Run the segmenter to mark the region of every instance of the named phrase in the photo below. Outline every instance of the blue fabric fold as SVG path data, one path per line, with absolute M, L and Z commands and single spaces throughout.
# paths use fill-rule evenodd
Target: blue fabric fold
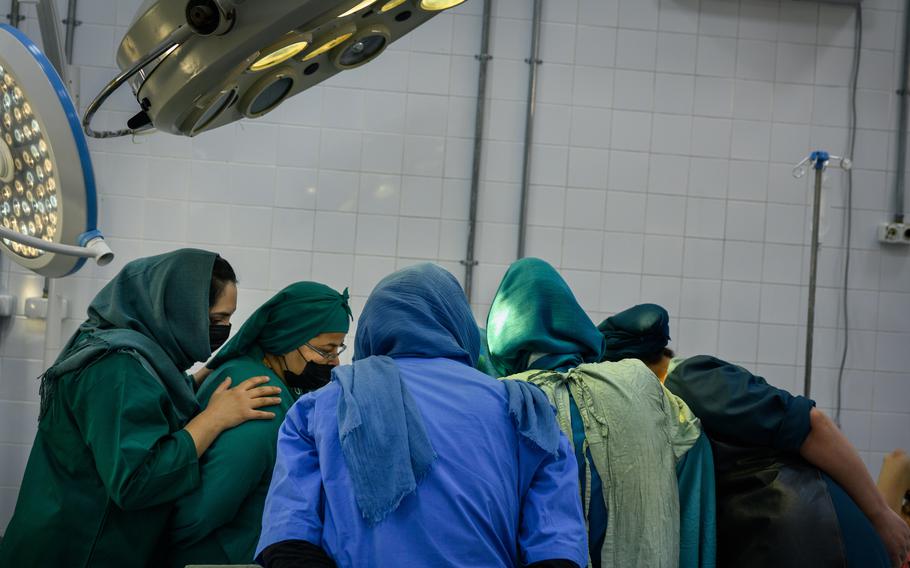
M 357 503 L 365 520 L 371 524 L 376 524 L 397 507 L 403 498 L 414 491 L 422 478 L 429 472 L 437 456 L 427 434 L 421 415 L 400 377 L 397 365 L 390 357 L 374 356 L 334 370 L 334 377 L 342 391 L 338 406 L 339 435 L 343 453 L 355 487 Z
M 353 365 L 337 367 L 332 374 L 341 389 L 337 411 L 339 433 L 346 464 L 350 472 L 358 506 L 365 520 L 373 526 L 396 509 L 430 471 L 437 456 L 424 425 L 424 420 L 400 375 L 395 358 L 447 358 L 474 368 L 481 352 L 479 330 L 465 296 L 456 278 L 440 267 L 432 264 L 420 264 L 394 273 L 380 282 L 373 291 L 359 318 Z M 559 430 L 552 407 L 543 393 L 531 385 L 506 385 L 510 414 L 522 436 L 545 451 L 556 453 L 559 441 Z
M 556 455 L 559 443 L 560 431 L 555 425 L 555 411 L 548 399 L 541 389 L 525 381 L 513 380 L 502 380 L 507 392 L 509 413 L 520 435 L 546 453 Z

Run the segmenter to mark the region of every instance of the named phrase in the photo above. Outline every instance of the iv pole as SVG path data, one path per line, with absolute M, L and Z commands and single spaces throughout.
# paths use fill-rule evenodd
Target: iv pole
M 819 232 L 823 175 L 832 160 L 837 161 L 840 168 L 849 171 L 852 167 L 852 162 L 849 158 L 832 156 L 828 152 L 819 150 L 813 152 L 796 165 L 793 171 L 793 176 L 798 179 L 805 176 L 810 166 L 815 170 L 812 229 L 807 322 L 804 374 L 804 397 L 810 397 L 811 389 L 816 298 L 817 282 L 818 253 L 820 246 Z

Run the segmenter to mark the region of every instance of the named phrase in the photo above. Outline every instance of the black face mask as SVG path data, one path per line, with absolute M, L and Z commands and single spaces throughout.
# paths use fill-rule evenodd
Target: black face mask
M 284 379 L 289 387 L 295 389 L 305 392 L 316 390 L 328 384 L 331 380 L 331 373 L 334 366 L 332 365 L 316 363 L 312 361 L 307 361 L 303 370 L 301 373 L 294 373 L 286 368 L 283 371 Z
M 209 330 L 210 338 L 210 346 L 213 353 L 221 347 L 227 340 L 230 334 L 231 328 L 230 324 L 223 325 L 219 324 L 210 324 Z

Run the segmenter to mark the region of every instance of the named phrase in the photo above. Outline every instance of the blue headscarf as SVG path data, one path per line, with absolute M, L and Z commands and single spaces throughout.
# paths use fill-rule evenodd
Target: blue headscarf
M 669 316 L 666 309 L 656 304 L 641 304 L 628 309 L 606 319 L 598 327 L 605 339 L 605 348 L 604 359 L 608 361 L 618 361 L 629 358 L 642 358 L 659 352 L 670 342 L 669 325 Z
M 506 376 L 532 369 L 549 370 L 565 370 L 585 363 L 600 362 L 603 351 L 604 339 L 589 317 L 580 306 L 568 285 L 555 269 L 545 261 L 527 257 L 512 264 L 503 278 L 488 315 L 486 333 L 490 362 L 500 376 Z
M 401 378 L 395 358 L 447 358 L 471 367 L 477 365 L 480 349 L 479 331 L 465 296 L 456 279 L 442 268 L 431 264 L 422 264 L 396 272 L 376 285 L 359 318 L 353 365 L 337 367 L 332 374 L 342 390 L 338 403 L 337 416 L 342 450 L 353 482 L 356 500 L 364 518 L 369 524 L 376 524 L 397 508 L 402 499 L 414 491 L 421 480 L 430 470 L 437 456 L 425 428 L 423 418 Z M 520 433 L 546 451 L 555 452 L 558 446 L 559 432 L 550 404 L 538 388 L 522 384 L 508 386 L 510 413 Z

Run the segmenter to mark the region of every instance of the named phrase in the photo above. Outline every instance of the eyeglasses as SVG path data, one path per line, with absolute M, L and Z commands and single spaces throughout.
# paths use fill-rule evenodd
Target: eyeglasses
M 327 352 L 319 349 L 315 347 L 308 342 L 307 341 L 304 345 L 320 356 L 325 360 L 329 361 L 337 359 L 347 348 L 348 347 L 344 344 L 339 345 L 335 351 L 331 352 Z

